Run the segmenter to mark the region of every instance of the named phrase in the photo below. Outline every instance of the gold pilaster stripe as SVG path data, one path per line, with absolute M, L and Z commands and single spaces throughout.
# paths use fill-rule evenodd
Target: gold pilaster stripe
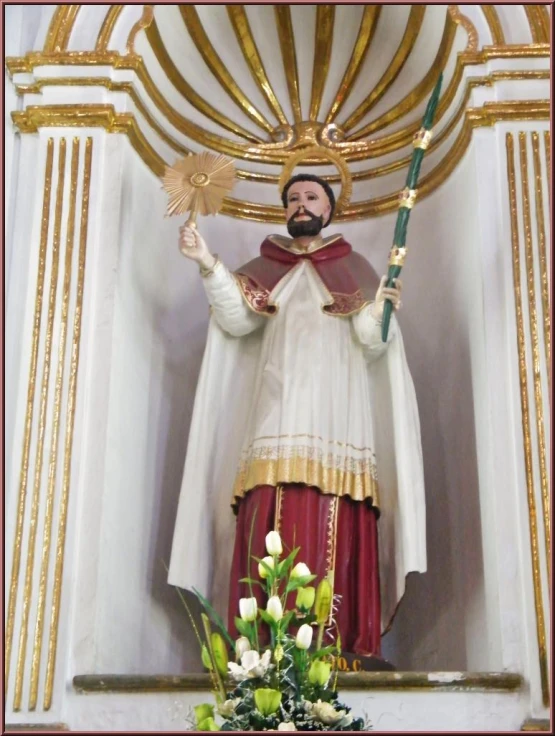
M 65 51 L 78 13 L 82 5 L 61 4 L 57 8 L 52 18 L 43 50 L 46 53 L 55 53 Z
M 549 284 L 546 245 L 545 222 L 543 203 L 543 185 L 541 167 L 539 134 L 535 131 L 532 135 L 535 189 L 536 217 L 540 271 L 541 288 L 544 334 L 544 346 L 548 381 L 549 403 L 551 403 L 551 378 L 550 374 L 551 358 L 551 321 L 549 299 Z M 550 554 L 548 560 L 550 565 Z
M 381 12 L 382 5 L 365 5 L 360 26 L 351 57 L 337 93 L 328 113 L 325 119 L 326 124 L 332 123 L 342 108 L 345 102 L 348 98 L 361 70 L 362 66 L 372 42 Z
M 226 9 L 243 55 L 253 77 L 273 113 L 281 124 L 288 124 L 287 119 L 270 83 L 267 77 L 265 69 L 252 33 L 245 9 L 243 5 L 227 5 Z
M 95 47 L 96 51 L 101 53 L 107 51 L 111 36 L 117 20 L 121 14 L 124 8 L 124 5 L 111 5 L 111 6 L 105 17 L 98 35 Z
M 536 615 L 536 631 L 539 654 L 539 664 L 543 703 L 547 706 L 549 702 L 549 692 L 545 627 L 542 596 L 542 589 L 538 543 L 538 539 L 532 458 L 532 447 L 530 429 L 530 417 L 528 399 L 528 385 L 526 359 L 526 351 L 521 287 L 520 250 L 518 224 L 514 143 L 512 133 L 506 133 L 506 142 L 512 245 L 513 267 L 513 278 L 515 301 L 521 406 L 528 507 L 535 609 Z
M 146 31 L 146 37 L 161 67 L 172 84 L 188 102 L 206 117 L 220 125 L 224 129 L 237 135 L 242 138 L 252 142 L 258 142 L 260 139 L 237 124 L 214 108 L 208 103 L 190 86 L 180 73 L 168 52 L 161 38 L 157 24 L 154 20 Z M 149 87 L 147 91 L 151 92 L 153 88 Z M 164 99 L 160 96 L 159 100 Z
M 504 34 L 497 11 L 494 5 L 486 4 L 479 6 L 485 18 L 491 33 L 492 39 L 492 43 L 498 45 L 505 45 L 505 39 Z
M 551 217 L 551 158 L 550 135 L 550 131 L 544 131 L 544 141 L 546 153 L 546 165 L 547 173 L 548 189 L 550 208 L 550 219 Z
M 533 43 L 550 43 L 550 26 L 548 13 L 546 8 L 542 5 L 523 5 L 529 24 L 532 36 Z
M 281 52 L 292 110 L 295 124 L 302 122 L 302 115 L 300 98 L 298 71 L 290 7 L 287 5 L 274 5 L 278 33 Z
M 390 64 L 374 88 L 366 98 L 349 117 L 343 126 L 345 130 L 349 130 L 359 123 L 385 94 L 397 78 L 404 67 L 414 46 L 422 25 L 426 9 L 426 5 L 413 5 L 410 11 L 405 32 Z
M 55 560 L 53 594 L 44 701 L 44 710 L 51 708 L 61 599 L 61 593 L 70 484 L 74 421 L 80 346 L 82 309 L 83 305 L 89 210 L 89 201 L 91 174 L 93 140 L 90 136 L 86 141 L 85 147 L 83 185 L 79 239 L 77 283 L 69 377 L 62 489 L 60 503 L 58 533 Z
M 41 657 L 48 573 L 51 545 L 55 485 L 56 481 L 62 388 L 64 375 L 65 355 L 73 253 L 79 155 L 80 147 L 79 138 L 74 138 L 72 146 L 69 210 L 67 222 L 65 257 L 58 362 L 55 386 L 52 433 L 44 527 L 42 556 L 36 621 L 32 661 L 29 709 L 34 710 L 37 704 L 40 661 Z
M 44 188 L 36 290 L 29 373 L 25 422 L 16 518 L 13 555 L 6 628 L 5 661 L 5 692 L 8 687 L 19 578 L 23 529 L 25 508 L 34 403 L 42 311 L 46 255 L 50 214 L 51 190 L 53 166 L 54 140 L 49 137 L 47 146 L 44 181 Z
M 357 131 L 351 136 L 352 140 L 358 140 L 386 127 L 388 124 L 401 118 L 416 107 L 432 89 L 437 81 L 438 71 L 444 68 L 451 51 L 455 37 L 457 26 L 449 13 L 447 13 L 443 34 L 436 56 L 429 70 L 418 84 L 398 103 L 376 119 Z M 420 123 L 416 123 L 416 129 L 411 131 L 411 137 L 420 126 Z M 348 130 L 347 124 L 343 127 Z M 438 120 L 440 115 L 438 110 Z
M 134 25 L 131 30 L 126 45 L 127 54 L 134 55 L 135 51 L 134 47 L 136 38 L 140 31 L 148 28 L 154 19 L 154 5 L 144 5 L 142 14 L 138 21 Z
M 66 148 L 65 138 L 59 141 L 58 162 L 58 173 L 50 282 L 44 352 L 44 359 L 39 410 L 34 482 L 30 516 L 26 570 L 22 606 L 20 636 L 16 671 L 13 707 L 15 711 L 20 710 L 21 704 L 27 645 L 29 617 L 31 605 L 33 577 L 40 498 L 44 443 L 45 439 L 52 345 L 58 279 L 59 251 L 61 232 L 65 174 Z
M 247 116 L 262 129 L 268 133 L 272 133 L 273 127 L 262 114 L 250 101 L 240 89 L 227 69 L 208 38 L 194 5 L 178 5 L 186 27 L 191 38 L 206 64 L 226 93 L 239 108 Z
M 325 84 L 329 71 L 334 30 L 335 10 L 335 5 L 317 4 L 316 9 L 316 25 L 313 70 L 309 116 L 309 120 L 317 120 L 321 104 Z
M 532 346 L 533 379 L 536 415 L 536 426 L 539 460 L 542 503 L 545 525 L 545 538 L 548 572 L 550 577 L 551 538 L 550 533 L 549 506 L 549 494 L 546 459 L 546 451 L 543 409 L 543 392 L 541 382 L 539 337 L 538 333 L 533 249 L 531 225 L 531 211 L 529 195 L 528 164 L 526 133 L 520 132 L 519 137 L 522 195 L 525 252 L 528 292 L 530 333 Z

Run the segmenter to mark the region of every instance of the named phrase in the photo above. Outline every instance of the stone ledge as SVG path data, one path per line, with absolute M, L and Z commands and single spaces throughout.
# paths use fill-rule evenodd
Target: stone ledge
M 550 732 L 551 728 L 550 719 L 537 719 L 531 718 L 524 722 L 521 728 L 521 731 L 546 732 Z
M 473 673 L 469 672 L 355 672 L 338 674 L 338 690 L 436 690 L 453 692 L 470 691 L 501 691 L 512 692 L 520 690 L 523 684 L 522 676 L 516 673 L 494 672 Z M 78 675 L 73 678 L 73 686 L 78 693 L 182 692 L 199 691 L 210 691 L 212 687 L 208 673 L 181 675 Z

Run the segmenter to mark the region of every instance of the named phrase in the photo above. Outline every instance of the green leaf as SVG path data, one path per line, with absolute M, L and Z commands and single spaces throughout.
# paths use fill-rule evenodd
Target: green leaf
M 283 577 L 288 571 L 292 566 L 296 556 L 300 550 L 300 547 L 296 547 L 283 561 L 279 563 L 278 568 L 278 573 L 279 577 Z
M 252 630 L 251 624 L 243 620 L 239 617 L 235 617 L 234 622 L 235 620 L 235 625 L 239 633 L 251 640 Z
M 284 616 L 281 622 L 281 627 L 282 631 L 287 631 L 291 621 L 295 614 L 295 612 L 293 611 L 288 611 Z
M 331 645 L 320 649 L 310 654 L 311 661 L 318 659 L 332 653 L 337 652 L 337 645 Z
M 241 583 L 246 583 L 252 586 L 252 585 L 256 585 L 260 586 L 265 591 L 265 587 L 261 582 L 247 577 L 248 578 L 243 578 L 238 581 Z
M 259 609 L 259 612 L 261 617 L 263 621 L 271 626 L 276 626 L 276 622 L 269 613 L 263 609 Z
M 264 560 L 254 556 L 252 558 L 257 562 L 265 569 L 268 574 L 267 579 L 271 581 L 275 579 L 276 575 L 276 571 L 267 564 Z
M 310 575 L 292 579 L 288 581 L 285 591 L 286 594 L 306 585 L 317 577 L 316 575 Z
M 194 588 L 192 590 L 206 610 L 212 620 L 221 631 L 222 634 L 229 644 L 231 648 L 235 651 L 235 643 L 228 632 L 223 621 L 206 598 Z

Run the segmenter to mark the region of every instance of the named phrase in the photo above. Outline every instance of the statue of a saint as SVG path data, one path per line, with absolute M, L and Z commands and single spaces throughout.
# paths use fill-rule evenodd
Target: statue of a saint
M 249 573 L 248 546 L 252 524 L 251 554 L 264 558 L 267 532 L 277 529 L 287 546 L 302 548 L 298 557 L 320 578 L 328 575 L 341 602 L 336 615 L 344 652 L 380 656 L 380 636 L 390 623 L 405 588 L 406 574 L 426 570 L 425 509 L 420 433 L 416 400 L 398 323 L 392 318 L 387 343 L 382 342 L 380 322 L 386 297 L 399 308 L 401 283 L 389 290 L 370 265 L 340 234 L 323 240 L 321 230 L 332 221 L 336 199 L 327 182 L 315 176 L 300 174 L 290 179 L 281 193 L 290 237 L 269 236 L 262 243 L 259 256 L 232 273 L 210 250 L 195 228 L 181 227 L 180 247 L 184 255 L 198 263 L 211 310 L 208 339 L 197 390 L 172 550 L 169 582 L 184 588 L 196 588 L 222 608 L 228 601 L 230 623 L 238 612 L 239 597 L 249 597 L 247 586 L 236 582 Z

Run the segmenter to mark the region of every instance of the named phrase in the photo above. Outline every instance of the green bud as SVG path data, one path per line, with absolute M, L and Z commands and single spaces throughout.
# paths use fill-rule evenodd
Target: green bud
M 328 681 L 331 673 L 331 664 L 318 660 L 314 660 L 309 668 L 308 677 L 310 683 L 317 686 L 324 687 Z
M 198 726 L 201 722 L 210 717 L 214 718 L 214 706 L 207 703 L 203 703 L 194 707 L 195 718 Z
M 332 587 L 328 579 L 324 578 L 319 584 L 316 591 L 315 602 L 315 609 L 314 611 L 316 618 L 318 624 L 325 624 L 329 618 L 331 610 L 333 593 Z
M 204 719 L 204 720 L 197 724 L 197 729 L 200 731 L 219 731 L 220 729 L 218 725 L 215 722 L 213 717 L 208 717 Z
M 222 637 L 219 633 L 216 632 L 211 634 L 211 642 L 213 655 L 218 672 L 223 676 L 227 676 L 228 654 L 226 645 Z
M 201 655 L 202 663 L 207 670 L 211 671 L 213 670 L 213 666 L 209 651 L 206 645 L 204 643 L 202 646 Z
M 296 607 L 306 612 L 310 611 L 314 603 L 315 599 L 316 592 L 314 587 L 308 586 L 309 587 L 299 588 L 296 597 Z
M 255 703 L 258 710 L 265 716 L 271 715 L 277 711 L 280 705 L 282 697 L 282 693 L 280 691 L 268 688 L 262 688 L 255 690 L 254 695 Z

